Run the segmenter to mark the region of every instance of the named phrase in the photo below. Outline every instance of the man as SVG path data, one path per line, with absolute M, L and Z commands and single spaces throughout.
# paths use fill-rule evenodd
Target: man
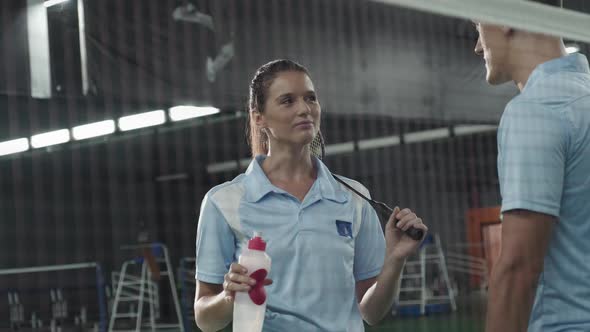
M 563 39 L 475 21 L 479 36 L 474 52 L 485 60 L 487 82 L 494 85 L 514 81 L 521 93 L 508 103 L 502 116 L 498 133 L 498 168 L 502 198 L 503 227 L 501 255 L 492 272 L 490 287 L 486 328 L 487 332 L 558 331 L 590 331 L 590 73 L 587 58 L 580 54 L 566 55 Z

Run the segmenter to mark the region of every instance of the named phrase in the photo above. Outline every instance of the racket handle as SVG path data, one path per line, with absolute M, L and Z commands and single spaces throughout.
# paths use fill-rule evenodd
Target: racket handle
M 416 241 L 420 241 L 422 238 L 424 234 L 423 230 L 412 227 L 411 227 L 404 232 L 404 233 L 411 238 Z
M 376 211 L 378 211 L 382 216 L 384 221 L 383 225 L 386 223 L 393 211 L 390 207 L 385 204 L 381 202 L 376 201 L 367 199 Z M 419 241 L 423 238 L 424 234 L 423 230 L 412 227 L 403 232 L 415 241 Z

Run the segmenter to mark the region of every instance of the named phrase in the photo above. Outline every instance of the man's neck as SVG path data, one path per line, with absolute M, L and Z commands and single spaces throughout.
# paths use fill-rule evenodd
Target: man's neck
M 550 38 L 546 38 L 542 40 L 529 40 L 530 47 L 526 47 L 526 45 L 521 45 L 522 49 L 527 49 L 532 51 L 519 53 L 515 62 L 514 60 L 513 80 L 520 91 L 522 92 L 534 70 L 543 63 L 568 55 L 563 44 L 560 39 Z

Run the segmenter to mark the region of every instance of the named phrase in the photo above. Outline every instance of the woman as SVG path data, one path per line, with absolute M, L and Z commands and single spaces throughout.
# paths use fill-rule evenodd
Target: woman
M 218 186 L 209 191 L 202 203 L 196 241 L 197 283 L 194 311 L 197 324 L 203 331 L 218 331 L 231 322 L 235 292 L 247 292 L 254 283 L 244 268 L 235 262 L 254 231 L 261 231 L 267 243 L 267 252 L 273 261 L 267 284 L 267 307 L 263 331 L 364 331 L 363 320 L 372 325 L 377 323 L 387 314 L 394 300 L 405 259 L 419 247 L 420 242 L 403 235 L 403 230 L 413 227 L 427 231 L 427 227 L 412 211 L 395 209 L 383 233 L 377 215 L 370 205 L 338 183 L 324 164 L 310 154 L 310 144 L 319 131 L 321 107 L 308 71 L 300 65 L 288 60 L 277 60 L 261 66 L 250 85 L 249 120 L 250 142 L 254 158 L 247 170 L 232 181 Z M 344 179 L 352 186 L 368 196 L 368 190 L 355 181 Z

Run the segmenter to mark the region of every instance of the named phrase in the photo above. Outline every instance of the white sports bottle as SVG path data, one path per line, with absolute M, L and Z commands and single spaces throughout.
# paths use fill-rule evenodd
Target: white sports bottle
M 238 263 L 246 268 L 249 276 L 257 281 L 257 284 L 251 288 L 250 292 L 236 292 L 233 314 L 233 332 L 258 332 L 262 331 L 264 321 L 266 306 L 266 293 L 264 289 L 264 281 L 270 271 L 271 261 L 270 257 L 265 253 L 266 245 L 259 232 L 254 232 L 254 237 L 248 241 L 248 249 L 244 249 L 239 258 Z

